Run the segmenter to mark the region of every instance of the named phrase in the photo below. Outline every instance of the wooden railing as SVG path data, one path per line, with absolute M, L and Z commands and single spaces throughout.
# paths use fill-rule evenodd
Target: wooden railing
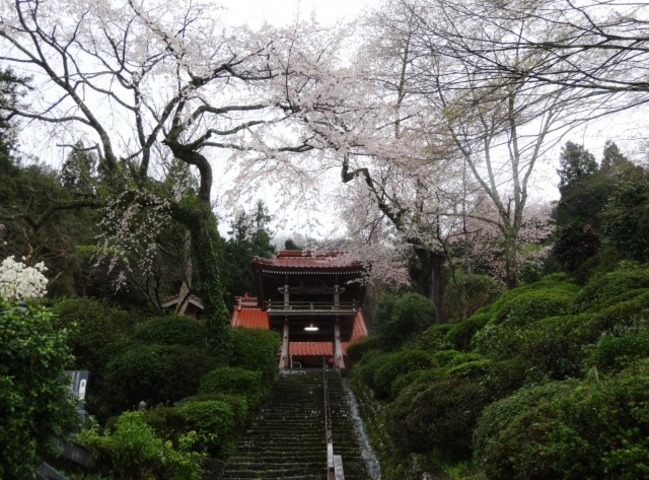
M 267 301 L 265 305 L 266 309 L 269 313 L 294 314 L 299 314 L 309 312 L 323 314 L 354 313 L 358 310 L 358 305 L 356 301 L 347 301 L 335 303 L 333 302 L 327 302 L 291 301 L 287 303 L 283 301 L 280 300 L 276 301 Z

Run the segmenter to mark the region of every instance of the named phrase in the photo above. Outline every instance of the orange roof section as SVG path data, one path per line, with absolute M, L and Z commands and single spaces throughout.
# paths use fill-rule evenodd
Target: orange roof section
M 268 313 L 257 307 L 257 298 L 246 296 L 240 297 L 235 297 L 236 303 L 232 316 L 231 325 L 234 327 L 239 327 L 269 329 Z M 333 355 L 333 342 L 290 342 L 289 351 L 291 355 L 302 356 L 329 356 Z M 342 343 L 343 352 L 346 352 L 347 346 L 359 338 L 366 337 L 368 334 L 363 315 L 360 309 L 354 319 L 354 323 L 351 341 Z

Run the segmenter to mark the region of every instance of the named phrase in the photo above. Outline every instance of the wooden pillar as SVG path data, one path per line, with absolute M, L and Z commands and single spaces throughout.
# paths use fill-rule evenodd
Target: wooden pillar
M 335 334 L 334 343 L 334 349 L 335 365 L 339 368 L 344 369 L 345 367 L 344 361 L 341 341 L 340 326 L 339 318 L 336 318 L 335 323 L 334 330 Z
M 284 303 L 284 309 L 288 309 L 290 304 L 289 285 L 287 284 L 285 284 L 283 290 L 284 299 L 283 297 Z
M 289 326 L 288 321 L 289 320 L 285 319 L 283 330 L 282 343 L 280 358 L 279 363 L 279 369 L 281 370 L 287 368 L 289 365 Z

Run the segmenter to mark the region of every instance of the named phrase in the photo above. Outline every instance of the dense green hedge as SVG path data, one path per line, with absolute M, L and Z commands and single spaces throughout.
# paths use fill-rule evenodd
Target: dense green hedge
M 128 335 L 131 324 L 128 312 L 111 306 L 107 302 L 88 298 L 67 298 L 56 301 L 52 307 L 52 311 L 57 317 L 56 323 L 59 328 L 67 328 L 69 332 L 68 343 L 75 358 L 75 367 L 81 369 L 88 369 L 93 376 L 101 373 L 109 355 L 105 348 L 112 343 L 124 338 Z
M 206 451 L 212 458 L 224 458 L 232 451 L 234 438 L 233 429 L 235 425 L 235 418 L 233 410 L 229 403 L 218 400 L 185 400 L 178 404 L 177 409 L 185 418 L 189 430 L 197 433 L 197 440 L 193 448 Z
M 436 365 L 432 356 L 423 350 L 409 350 L 393 352 L 385 355 L 380 355 L 362 364 L 359 368 L 361 377 L 365 382 L 374 392 L 378 398 L 386 398 L 390 396 L 392 391 L 392 383 L 400 376 L 407 374 L 412 371 L 425 370 Z
M 143 400 L 149 407 L 159 403 L 168 404 L 197 393 L 200 377 L 216 366 L 216 360 L 204 351 L 180 345 L 145 345 L 134 343 L 114 356 L 107 364 L 105 378 L 104 406 L 108 409 L 107 414 L 114 415 L 125 409 L 134 408 Z
M 487 408 L 479 421 L 474 437 L 475 457 L 483 466 L 489 480 L 584 479 L 611 479 L 630 480 L 647 477 L 649 473 L 649 435 L 649 364 L 645 362 L 604 381 L 596 377 L 582 381 L 557 382 L 522 391 Z
M 205 327 L 197 320 L 188 316 L 171 314 L 166 316 L 156 317 L 152 317 L 134 326 L 133 338 L 137 341 L 148 344 L 171 345 L 182 345 L 198 349 L 202 349 L 206 347 L 206 337 L 207 333 Z
M 253 370 L 261 372 L 266 384 L 270 384 L 277 372 L 277 362 L 275 356 L 282 339 L 279 334 L 273 331 L 260 329 L 239 327 L 231 330 L 231 338 L 233 350 L 230 365 L 248 370 Z
M 384 411 L 385 425 L 396 445 L 406 452 L 425 452 L 433 449 L 451 458 L 463 457 L 469 455 L 473 429 L 482 410 L 492 399 L 492 393 L 479 381 L 468 379 L 447 379 L 428 384 L 420 381 L 403 390 L 396 400 L 388 405 Z
M 200 380 L 199 393 L 206 394 L 221 393 L 240 394 L 245 396 L 249 404 L 250 408 L 256 407 L 264 398 L 267 392 L 263 382 L 262 372 L 249 370 L 237 367 L 220 367 L 207 372 Z

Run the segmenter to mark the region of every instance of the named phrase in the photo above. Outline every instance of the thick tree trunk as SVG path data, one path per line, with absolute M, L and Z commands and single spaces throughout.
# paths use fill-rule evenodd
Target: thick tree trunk
M 224 361 L 228 359 L 230 351 L 230 317 L 223 298 L 223 291 L 215 247 L 213 243 L 213 231 L 215 227 L 210 205 L 197 199 L 192 199 L 192 204 L 181 206 L 179 210 L 179 220 L 185 224 L 190 232 L 195 265 L 198 275 L 198 283 L 196 290 L 204 305 L 204 317 L 208 333 L 207 342 L 207 349 L 216 355 L 220 360 Z
M 427 249 L 415 247 L 415 252 L 418 259 L 418 264 L 416 270 L 410 273 L 417 279 L 422 294 L 429 298 L 436 308 L 437 312 L 437 322 L 441 323 L 448 321 L 442 307 L 442 302 L 444 290 L 444 280 L 443 269 L 446 256 L 438 254 Z

